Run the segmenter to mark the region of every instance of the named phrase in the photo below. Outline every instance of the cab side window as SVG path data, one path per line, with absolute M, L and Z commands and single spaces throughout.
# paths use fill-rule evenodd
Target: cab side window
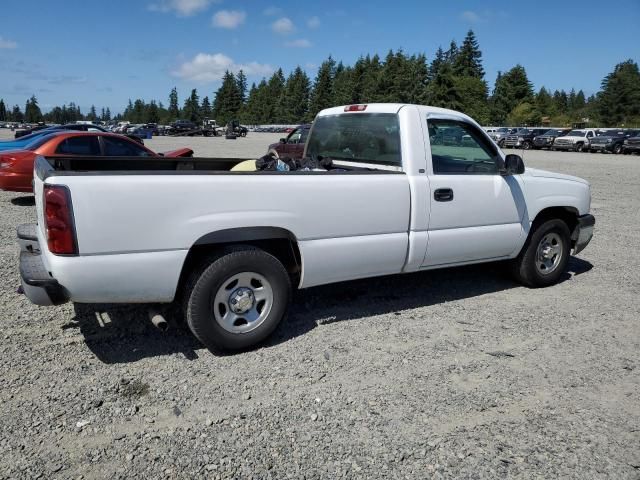
M 61 155 L 91 155 L 93 156 L 100 155 L 100 148 L 98 138 L 94 136 L 79 136 L 75 137 L 69 137 L 62 141 L 58 146 L 55 153 Z
M 494 146 L 472 125 L 461 121 L 434 119 L 428 119 L 428 124 L 433 168 L 434 174 L 495 174 L 499 173 L 498 153 Z

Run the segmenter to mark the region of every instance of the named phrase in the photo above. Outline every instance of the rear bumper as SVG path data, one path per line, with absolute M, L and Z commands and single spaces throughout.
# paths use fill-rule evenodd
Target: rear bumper
M 36 226 L 33 224 L 19 226 L 17 230 L 18 242 L 20 246 L 20 256 L 19 267 L 21 279 L 21 287 L 23 292 L 31 302 L 37 305 L 46 306 L 57 305 L 65 303 L 69 300 L 69 295 L 65 288 L 61 285 L 50 274 L 43 263 L 36 232 Z
M 572 235 L 572 239 L 574 242 L 574 255 L 582 251 L 590 242 L 593 236 L 595 221 L 594 215 L 588 214 L 578 217 L 578 223 Z
M 32 182 L 33 178 L 32 174 L 15 173 L 11 172 L 3 171 L 0 174 L 0 190 L 22 192 L 32 192 Z

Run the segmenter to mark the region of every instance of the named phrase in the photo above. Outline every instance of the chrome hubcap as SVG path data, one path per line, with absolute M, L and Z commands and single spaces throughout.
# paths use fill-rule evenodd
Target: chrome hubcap
M 536 259 L 536 268 L 540 274 L 547 275 L 555 271 L 560 263 L 563 253 L 563 246 L 562 241 L 559 235 L 555 233 L 549 233 L 543 237 L 538 245 Z
M 212 304 L 212 308 L 215 320 L 224 329 L 232 333 L 245 333 L 253 330 L 261 325 L 270 313 L 274 299 L 272 287 L 265 277 L 255 272 L 243 272 L 234 275 L 222 283 L 215 295 Z

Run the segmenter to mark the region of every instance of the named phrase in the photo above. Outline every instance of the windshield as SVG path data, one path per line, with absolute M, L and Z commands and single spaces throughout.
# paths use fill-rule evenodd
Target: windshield
M 579 130 L 573 130 L 569 132 L 567 136 L 585 137 L 585 131 Z
M 307 145 L 306 155 L 311 157 L 318 156 L 361 163 L 373 163 L 400 166 L 401 162 L 399 127 L 399 121 L 397 114 L 377 113 L 357 113 L 317 117 L 313 127 Z
M 558 130 L 552 129 L 545 131 L 544 135 L 547 135 L 552 136 L 559 135 L 562 133 Z
M 530 133 L 530 131 L 526 128 L 522 128 L 517 131 L 517 134 L 522 135 L 526 135 Z
M 501 127 L 496 130 L 496 131 L 500 133 L 508 133 L 510 129 L 506 127 Z

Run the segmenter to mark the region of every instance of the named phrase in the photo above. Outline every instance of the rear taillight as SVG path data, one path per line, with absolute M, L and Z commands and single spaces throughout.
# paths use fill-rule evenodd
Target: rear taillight
M 46 230 L 48 246 L 50 252 L 55 254 L 66 255 L 77 255 L 78 251 L 76 242 L 70 194 L 68 190 L 65 186 L 53 185 L 44 185 L 44 221 Z
M 344 109 L 345 112 L 356 112 L 365 111 L 368 105 L 364 104 L 357 104 L 353 105 L 345 106 Z
M 5 156 L 0 156 L 0 168 L 7 168 L 12 166 L 15 161 L 15 157 Z

